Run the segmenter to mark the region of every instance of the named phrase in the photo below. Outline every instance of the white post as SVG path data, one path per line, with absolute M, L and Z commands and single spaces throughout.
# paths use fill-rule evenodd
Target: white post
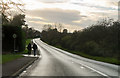
M 15 34 L 13 34 L 14 42 L 14 53 L 15 51 L 15 45 L 16 47 L 15 43 L 17 35 Z
M 15 51 L 15 37 L 14 39 L 14 53 Z

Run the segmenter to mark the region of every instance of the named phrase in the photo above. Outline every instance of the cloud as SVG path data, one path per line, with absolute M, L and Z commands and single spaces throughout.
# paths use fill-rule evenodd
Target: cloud
M 69 1 L 70 0 L 39 0 L 40 2 L 47 3 L 65 3 Z
M 70 3 L 75 5 L 88 7 L 100 9 L 98 10 L 117 10 L 118 5 L 118 1 L 117 0 L 111 1 L 113 0 L 105 0 L 107 1 L 103 0 L 99 0 L 101 1 L 95 0 L 90 1 L 92 0 L 85 0 L 81 1 L 77 2 L 79 1 L 71 1 Z
M 48 22 L 57 23 L 55 22 L 60 23 L 69 24 L 73 25 L 77 25 L 79 24 L 72 21 L 77 21 L 85 18 L 88 16 L 81 15 L 79 11 L 73 10 L 65 10 L 56 8 L 52 9 L 49 9 L 48 8 L 44 9 L 34 10 L 28 11 L 28 14 L 32 16 L 32 17 L 36 17 L 45 19 L 44 22 Z M 37 21 L 41 21 L 41 19 L 39 20 L 40 19 L 36 19 Z
M 40 17 L 34 17 L 28 16 L 27 15 L 26 20 L 33 21 L 43 21 L 46 20 Z
M 108 1 L 100 0 L 101 1 L 95 0 L 90 1 L 92 0 L 35 0 L 39 2 L 36 5 L 37 8 L 36 8 L 32 10 L 28 10 L 26 13 L 27 17 L 28 15 L 27 19 L 30 25 L 32 26 L 36 25 L 38 27 L 43 25 L 46 24 L 60 23 L 65 25 L 67 28 L 71 29 L 71 31 L 78 28 L 78 29 L 81 28 L 85 28 L 86 26 L 90 26 L 91 24 L 95 24 L 96 22 L 97 21 L 103 18 L 108 17 L 116 19 L 117 17 L 118 10 L 117 9 L 118 5 L 117 7 L 117 2 L 113 2 L 112 0 L 106 0 Z M 60 4 L 57 4 L 58 3 Z
M 36 29 L 37 30 L 42 31 L 43 25 L 44 24 L 36 23 L 36 21 L 29 21 L 29 19 L 27 19 L 27 23 L 29 27 L 32 27 Z
M 109 3 L 109 4 L 105 6 L 102 6 L 98 5 L 100 6 L 96 5 L 89 4 L 79 3 L 71 3 L 73 4 L 81 6 L 85 6 L 98 9 L 99 10 L 117 10 L 116 5 L 117 7 L 117 4 L 112 2 Z M 112 7 L 108 7 L 108 5 L 110 6 Z
M 35 26 L 33 25 L 37 25 L 38 28 L 40 25 L 40 29 L 43 25 L 47 24 L 51 24 L 58 23 L 64 24 L 64 27 L 69 29 L 71 31 L 78 30 L 86 27 L 96 23 L 98 21 L 106 16 L 110 15 L 111 16 L 110 14 L 101 12 L 90 12 L 89 15 L 81 15 L 81 12 L 76 10 L 66 10 L 55 8 L 44 8 L 46 9 L 31 10 L 28 11 L 27 14 L 29 16 L 28 20 L 30 25 Z M 115 17 L 114 15 L 113 17 Z

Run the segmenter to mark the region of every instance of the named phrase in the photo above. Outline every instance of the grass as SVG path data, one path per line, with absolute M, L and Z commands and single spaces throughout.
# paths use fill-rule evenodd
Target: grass
M 64 48 L 60 46 L 54 46 L 56 47 L 64 50 L 77 55 L 87 58 L 95 60 L 109 63 L 113 64 L 120 65 L 120 60 L 116 59 L 118 58 L 105 57 L 92 56 L 81 52 L 71 51 Z
M 4 54 L 6 55 L 2 55 L 2 64 L 12 61 L 19 58 L 24 57 L 22 55 L 10 54 Z M 0 64 L 1 64 L 1 63 L 0 62 Z
M 109 63 L 113 64 L 120 65 L 120 61 L 118 59 L 109 57 L 101 57 L 88 55 L 84 53 L 80 52 L 70 52 L 84 57 L 95 60 Z
M 3 54 L 2 57 L 2 61 L 0 61 L 0 64 L 3 64 L 14 60 L 19 58 L 24 57 L 20 54 L 27 54 L 28 50 L 27 51 L 27 46 L 31 41 L 31 39 L 27 39 L 26 42 L 26 47 L 24 51 L 23 52 L 19 52 L 15 54 Z M 1 57 L 1 56 L 0 55 L 0 57 Z
M 26 45 L 28 45 L 31 41 L 33 39 L 27 39 L 26 41 Z
M 26 41 L 26 45 L 25 50 L 21 53 L 24 54 L 28 54 L 27 46 L 31 41 L 33 39 L 27 39 Z

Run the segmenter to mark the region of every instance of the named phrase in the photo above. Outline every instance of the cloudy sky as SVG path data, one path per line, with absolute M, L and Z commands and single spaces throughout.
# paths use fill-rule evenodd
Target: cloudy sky
M 79 30 L 89 26 L 96 23 L 97 21 L 107 17 L 112 18 L 115 20 L 119 19 L 118 18 L 118 0 L 23 0 L 23 3 L 25 3 L 26 15 L 26 20 L 29 26 L 39 30 L 41 31 L 44 24 L 50 24 L 54 25 L 56 23 L 60 23 L 71 32 L 75 30 Z

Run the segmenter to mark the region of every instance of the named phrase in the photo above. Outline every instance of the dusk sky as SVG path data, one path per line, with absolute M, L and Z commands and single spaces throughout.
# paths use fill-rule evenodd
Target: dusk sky
M 71 32 L 75 30 L 79 30 L 89 26 L 96 23 L 98 21 L 104 18 L 108 18 L 106 17 L 113 18 L 115 20 L 119 19 L 118 18 L 118 0 L 23 0 L 23 3 L 25 3 L 26 15 L 26 19 L 27 23 L 30 27 L 34 27 L 35 29 L 42 30 L 43 25 L 47 24 L 51 24 L 54 25 L 56 23 L 60 23 Z

